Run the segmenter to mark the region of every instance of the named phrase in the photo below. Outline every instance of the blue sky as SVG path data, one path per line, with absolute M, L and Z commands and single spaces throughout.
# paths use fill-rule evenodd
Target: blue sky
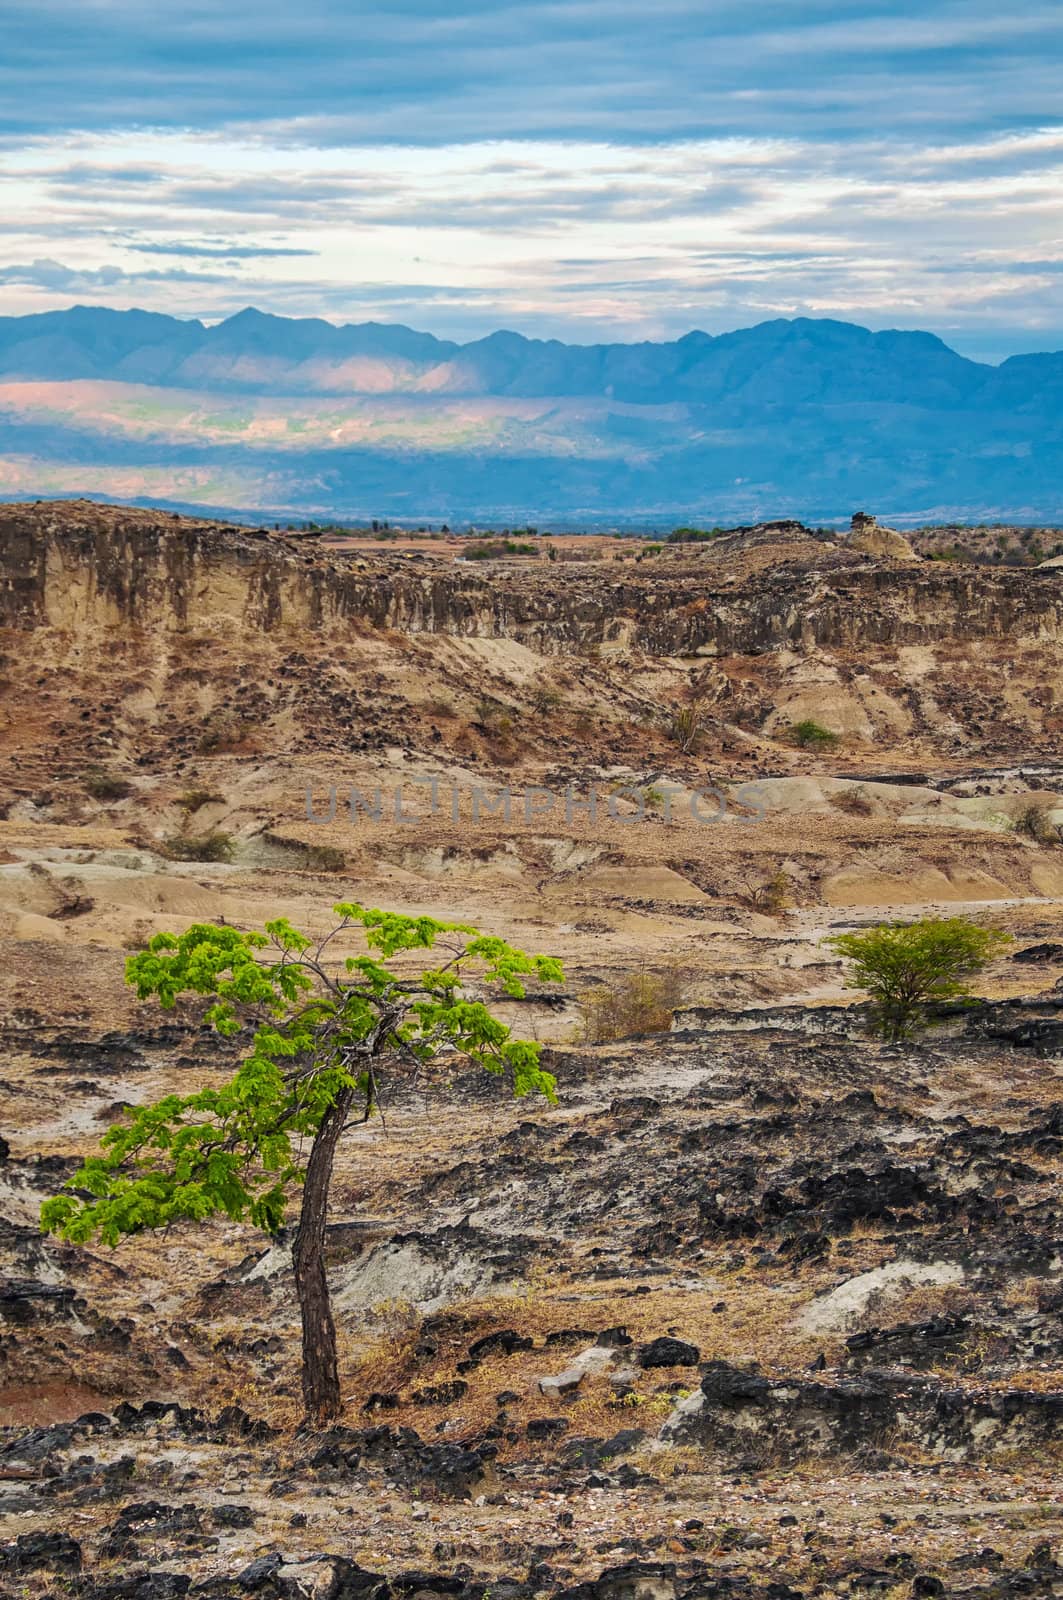
M 503 326 L 576 340 L 673 336 L 696 326 L 715 332 L 780 315 L 826 315 L 882 326 L 925 327 L 983 359 L 1063 345 L 1063 10 L 1054 3 L 832 0 L 532 0 L 502 7 L 479 0 L 403 0 L 376 8 L 327 0 L 189 0 L 167 7 L 136 0 L 7 0 L 0 70 L 0 312 L 11 314 L 84 301 L 216 318 L 250 303 L 281 313 L 403 321 L 460 339 Z

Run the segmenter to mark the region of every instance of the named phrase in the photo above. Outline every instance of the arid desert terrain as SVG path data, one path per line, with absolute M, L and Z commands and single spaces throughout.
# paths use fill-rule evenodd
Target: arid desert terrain
M 162 1600 L 181 1597 L 665 1600 L 1051 1596 L 1063 1593 L 1060 1425 L 1063 1418 L 1063 568 L 934 561 L 872 522 L 836 538 L 779 522 L 644 556 L 589 544 L 593 559 L 466 563 L 430 546 L 390 551 L 81 502 L 0 506 L 0 1594 Z M 342 1143 L 328 1234 L 346 1413 L 325 1432 L 300 1423 L 298 1321 L 287 1242 L 220 1219 L 106 1245 L 74 1246 L 40 1234 L 38 1212 L 130 1106 L 223 1081 L 240 1055 L 188 1000 L 166 1013 L 124 983 L 124 961 L 154 934 L 208 922 L 253 928 L 278 915 L 321 935 L 344 900 L 469 923 L 562 961 L 566 977 L 495 1008 L 558 1078 L 558 1105 L 508 1098 L 501 1084 L 459 1060 Z M 979 979 L 979 1003 L 944 1014 L 910 1043 L 875 1041 L 829 935 L 924 914 L 968 915 L 1014 940 Z M 638 980 L 662 998 L 652 1026 L 603 1040 L 587 1020 Z M 337 962 L 363 948 L 352 933 L 329 948 Z

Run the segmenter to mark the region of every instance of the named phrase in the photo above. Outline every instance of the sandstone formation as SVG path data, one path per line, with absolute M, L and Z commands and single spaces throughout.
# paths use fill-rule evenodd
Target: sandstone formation
M 880 525 L 874 517 L 860 512 L 853 516 L 850 536 L 848 542 L 849 547 L 869 555 L 885 557 L 897 560 L 919 560 L 918 555 L 909 541 L 896 530 Z

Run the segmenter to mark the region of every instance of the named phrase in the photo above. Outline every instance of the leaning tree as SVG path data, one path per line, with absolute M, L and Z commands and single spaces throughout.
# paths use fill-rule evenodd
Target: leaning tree
M 186 1096 L 172 1095 L 132 1112 L 103 1136 L 101 1149 L 42 1210 L 42 1227 L 76 1243 L 97 1237 L 114 1245 L 122 1236 L 222 1214 L 278 1234 L 289 1194 L 301 1186 L 302 1202 L 291 1254 L 302 1325 L 302 1388 L 307 1417 L 320 1424 L 341 1411 L 336 1339 L 324 1258 L 329 1192 L 337 1146 L 346 1129 L 368 1122 L 402 1087 L 416 1084 L 430 1060 L 453 1051 L 509 1081 L 516 1096 L 538 1093 L 555 1102 L 555 1078 L 540 1067 L 540 1045 L 512 1037 L 509 1028 L 463 989 L 468 976 L 519 999 L 525 974 L 556 983 L 564 977 L 557 960 L 524 952 L 466 925 L 404 916 L 346 903 L 334 907 L 338 923 L 316 944 L 283 918 L 266 924 L 264 933 L 202 924 L 178 936 L 162 932 L 127 962 L 126 975 L 142 1000 L 154 995 L 165 1009 L 187 994 L 213 997 L 204 1019 L 225 1037 L 250 1030 L 248 1051 L 229 1083 Z M 361 925 L 368 953 L 335 962 L 328 947 L 346 930 Z M 419 950 L 436 952 L 432 964 L 411 972 L 402 954 Z

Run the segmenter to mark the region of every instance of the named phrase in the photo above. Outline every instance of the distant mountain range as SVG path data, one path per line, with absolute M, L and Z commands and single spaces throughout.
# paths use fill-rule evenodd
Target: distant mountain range
M 716 337 L 697 331 L 672 342 L 575 346 L 502 332 L 462 345 L 399 326 L 285 319 L 248 309 L 213 327 L 146 312 L 78 307 L 0 321 L 0 496 L 76 493 L 298 515 L 664 521 L 676 517 L 720 521 L 788 514 L 828 520 L 863 506 L 900 520 L 939 516 L 1063 522 L 1063 353 L 1016 356 L 996 368 L 967 360 L 926 332 L 877 332 L 832 320 L 778 320 Z

